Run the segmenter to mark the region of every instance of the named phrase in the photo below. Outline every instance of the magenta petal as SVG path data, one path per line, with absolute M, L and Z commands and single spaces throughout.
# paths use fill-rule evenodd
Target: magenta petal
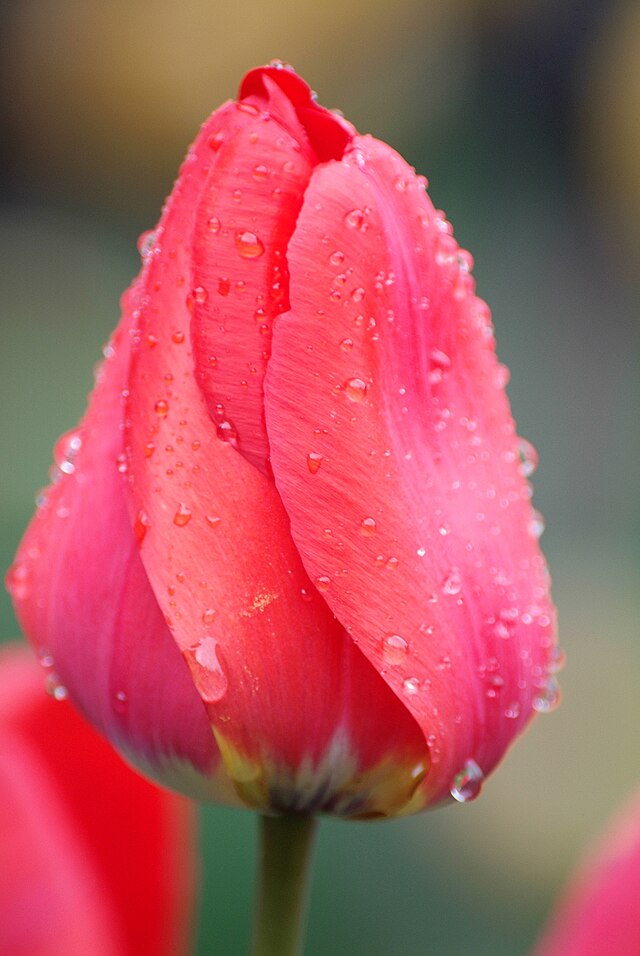
M 554 612 L 549 599 L 546 567 L 537 545 L 533 515 L 486 305 L 473 294 L 469 255 L 459 249 L 442 214 L 435 211 L 413 171 L 392 149 L 368 137 L 357 137 L 341 162 L 328 162 L 314 171 L 289 249 L 291 312 L 277 318 L 265 387 L 267 425 L 274 474 L 305 568 L 340 621 L 416 719 L 430 744 L 433 767 L 426 784 L 433 800 L 453 790 L 461 800 L 499 760 L 509 742 L 531 717 L 532 707 L 551 707 L 556 689 L 551 675 Z

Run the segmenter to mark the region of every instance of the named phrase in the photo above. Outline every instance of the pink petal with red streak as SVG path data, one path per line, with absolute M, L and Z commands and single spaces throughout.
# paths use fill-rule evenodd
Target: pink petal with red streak
M 252 133 L 245 125 L 246 110 L 241 103 L 214 114 L 200 134 L 183 169 L 159 227 L 140 289 L 139 344 L 132 363 L 128 409 L 129 475 L 134 512 L 144 515 L 146 531 L 140 552 L 158 600 L 170 622 L 174 637 L 188 662 L 214 727 L 244 753 L 292 769 L 306 758 L 320 762 L 337 730 L 345 732 L 362 767 L 389 756 L 425 755 L 424 740 L 415 723 L 349 639 L 306 574 L 289 533 L 289 521 L 272 481 L 248 462 L 213 424 L 194 373 L 189 337 L 190 271 L 197 246 L 196 268 L 201 268 L 208 251 L 211 276 L 215 275 L 217 239 L 206 240 L 196 221 L 216 187 L 219 160 L 225 176 L 224 144 L 211 156 L 209 141 L 230 142 L 241 128 L 243 137 Z M 268 115 L 254 116 L 255 128 L 268 146 L 279 124 Z M 255 263 L 239 255 L 234 279 L 252 287 Z M 255 320 L 245 316 L 251 327 L 246 341 L 254 334 Z M 268 151 L 263 160 L 269 166 L 273 155 Z M 250 162 L 262 161 L 258 150 Z
M 292 533 L 306 569 L 341 622 L 420 725 L 430 745 L 434 766 L 425 783 L 433 800 L 446 794 L 460 769 L 489 771 L 530 717 L 533 702 L 543 710 L 556 692 L 549 674 L 554 612 L 549 599 L 545 565 L 538 548 L 528 486 L 521 472 L 516 435 L 504 390 L 504 371 L 496 361 L 488 308 L 473 293 L 469 255 L 460 251 L 442 214 L 435 211 L 416 175 L 392 149 L 368 137 L 357 137 L 341 162 L 328 162 L 314 171 L 289 249 L 291 313 L 277 318 L 265 387 L 267 427 L 276 484 L 291 520 Z

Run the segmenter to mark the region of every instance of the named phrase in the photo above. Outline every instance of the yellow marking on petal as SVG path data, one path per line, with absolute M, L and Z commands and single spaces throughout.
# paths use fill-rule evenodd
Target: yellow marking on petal
M 402 816 L 421 811 L 427 802 L 422 783 L 429 769 L 429 756 L 426 750 L 424 760 L 403 760 L 395 756 L 386 757 L 374 766 L 361 770 L 346 733 L 340 731 L 335 734 L 320 761 L 314 764 L 310 757 L 304 758 L 297 768 L 279 766 L 267 753 L 253 758 L 242 753 L 217 729 L 213 730 L 226 768 L 240 798 L 251 808 L 267 812 L 325 813 L 355 819 Z
M 253 616 L 257 613 L 263 613 L 265 609 L 280 596 L 276 593 L 263 592 L 257 594 L 249 608 L 241 613 L 243 617 L 249 617 Z

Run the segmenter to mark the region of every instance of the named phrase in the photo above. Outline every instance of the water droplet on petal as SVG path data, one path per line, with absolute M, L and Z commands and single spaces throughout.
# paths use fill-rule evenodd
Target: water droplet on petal
M 244 231 L 236 234 L 235 241 L 237 252 L 244 258 L 251 259 L 260 257 L 264 252 L 264 246 L 261 240 L 253 233 L 249 231 Z
M 199 304 L 203 304 L 207 302 L 208 296 L 208 291 L 202 286 L 200 285 L 195 287 L 192 292 L 193 301 Z
M 122 714 L 126 713 L 128 706 L 128 700 L 126 692 L 121 690 L 116 692 L 114 696 L 114 709 L 118 714 Z
M 311 474 L 316 474 L 320 468 L 323 456 L 317 453 L 311 452 L 307 455 L 307 463 L 308 469 Z
M 459 594 L 462 588 L 462 580 L 459 571 L 456 569 L 452 569 L 443 582 L 442 589 L 443 593 L 447 595 L 455 595 Z
M 536 470 L 538 463 L 538 455 L 536 450 L 532 444 L 523 438 L 518 438 L 518 452 L 520 459 L 520 472 L 524 478 L 530 477 Z
M 139 548 L 141 546 L 149 528 L 149 519 L 146 513 L 141 510 L 137 515 L 134 524 L 134 534 Z
M 165 417 L 168 413 L 169 409 L 168 401 L 161 399 L 155 403 L 154 408 L 157 415 L 161 417 Z
M 331 580 L 328 576 L 324 576 L 316 577 L 315 584 L 318 590 L 323 592 L 328 590 L 331 584 Z
M 212 637 L 206 635 L 196 646 L 185 651 L 185 657 L 189 665 L 196 688 L 201 697 L 205 702 L 212 703 L 218 702 L 226 694 L 228 682 L 217 656 L 217 641 Z
M 220 525 L 222 519 L 218 516 L 212 515 L 205 515 L 205 519 L 209 526 L 214 528 Z
M 367 517 L 362 520 L 360 527 L 360 532 L 365 536 L 369 537 L 373 536 L 376 532 L 376 522 L 374 518 L 370 517 Z
M 343 387 L 348 399 L 354 402 L 361 402 L 365 397 L 367 389 L 366 383 L 361 378 L 352 378 L 344 383 Z
M 479 796 L 484 779 L 484 775 L 481 769 L 474 760 L 468 759 L 465 763 L 463 769 L 455 776 L 450 789 L 451 796 L 457 801 L 461 803 L 470 802 Z
M 537 539 L 541 537 L 545 529 L 545 523 L 543 515 L 538 511 L 534 509 L 532 513 L 531 519 L 528 524 L 528 531 L 531 536 Z
M 348 212 L 345 216 L 345 222 L 348 227 L 355 229 L 362 229 L 365 223 L 365 217 L 364 213 L 361 209 L 355 208 Z
M 27 599 L 30 591 L 29 582 L 30 571 L 27 565 L 19 562 L 16 562 L 10 566 L 6 575 L 5 582 L 7 590 L 13 599 L 17 601 L 23 601 Z
M 397 665 L 403 663 L 407 656 L 408 650 L 408 643 L 403 637 L 397 634 L 390 634 L 385 636 L 382 642 L 382 651 L 384 659 L 388 664 Z
M 181 502 L 173 518 L 174 524 L 180 527 L 184 527 L 191 519 L 192 513 L 188 506 L 182 502 Z
M 202 615 L 202 620 L 205 625 L 211 624 L 214 620 L 217 614 L 216 610 L 211 608 L 206 608 Z
M 45 678 L 45 689 L 47 693 L 57 701 L 64 701 L 68 696 L 68 692 L 66 687 L 62 684 L 58 675 L 51 671 Z
M 403 692 L 409 696 L 415 696 L 418 692 L 420 688 L 420 681 L 415 677 L 404 679 L 403 686 Z
M 542 686 L 537 691 L 532 703 L 533 709 L 539 713 L 548 713 L 556 709 L 560 702 L 561 697 L 560 688 L 557 679 L 551 674 Z

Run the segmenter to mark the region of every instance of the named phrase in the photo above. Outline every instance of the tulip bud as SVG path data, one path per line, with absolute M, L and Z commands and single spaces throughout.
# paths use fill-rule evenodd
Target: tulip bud
M 47 649 L 72 699 L 132 760 L 183 791 L 271 811 L 325 812 L 358 818 L 409 813 L 444 799 L 470 800 L 535 710 L 549 710 L 557 700 L 554 616 L 528 483 L 533 453 L 515 435 L 487 306 L 475 296 L 470 255 L 458 247 L 444 214 L 432 207 L 422 179 L 391 149 L 316 104 L 306 84 L 289 68 L 275 65 L 248 73 L 238 99 L 211 115 L 191 148 L 156 230 L 144 238 L 142 271 L 123 300 L 123 319 L 109 347 L 87 415 L 63 453 L 59 480 L 49 491 L 23 542 L 10 581 L 23 627 L 36 646 Z

